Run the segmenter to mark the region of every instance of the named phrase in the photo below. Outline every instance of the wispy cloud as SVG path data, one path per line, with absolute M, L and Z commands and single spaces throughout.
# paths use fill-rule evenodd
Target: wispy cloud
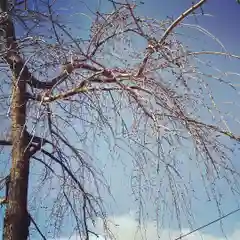
M 110 229 L 116 238 L 116 240 L 143 240 L 147 239 L 152 240 L 159 240 L 157 239 L 166 240 L 173 240 L 179 237 L 181 233 L 178 231 L 170 229 L 163 229 L 157 230 L 156 223 L 152 222 L 146 222 L 144 227 L 141 229 L 139 229 L 139 224 L 135 219 L 133 215 L 124 215 L 120 216 L 115 216 L 109 218 Z M 213 235 L 201 233 L 202 232 L 198 231 L 188 236 L 183 238 L 182 240 L 225 240 L 226 238 L 221 238 Z M 98 238 L 94 236 L 91 237 L 91 240 L 104 240 L 104 232 L 102 226 L 101 221 L 98 221 L 97 227 L 97 231 L 103 235 Z M 240 240 L 240 228 L 238 228 L 229 235 L 228 234 L 227 239 L 234 240 Z M 66 239 L 75 240 L 80 240 L 80 238 L 76 235 L 69 238 L 61 238 L 57 240 L 68 240 Z M 182 234 L 188 233 L 191 229 L 183 229 Z

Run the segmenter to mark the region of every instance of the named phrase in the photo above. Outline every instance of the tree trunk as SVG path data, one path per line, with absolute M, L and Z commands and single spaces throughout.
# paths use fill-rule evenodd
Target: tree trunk
M 27 139 L 25 132 L 26 108 L 24 96 L 25 90 L 25 85 L 24 81 L 17 81 L 16 77 L 13 78 L 11 116 L 12 120 L 12 163 L 10 175 L 10 180 L 8 198 L 8 202 L 5 215 L 4 222 L 4 228 L 3 239 L 20 240 L 25 240 L 28 238 L 28 234 L 29 220 L 27 208 L 28 181 L 29 169 L 29 159 L 27 159 L 26 153 L 27 143 L 26 139 Z
M 12 120 L 11 124 L 12 154 L 12 162 L 10 174 L 10 179 L 8 197 L 8 201 L 4 221 L 3 239 L 20 240 L 27 240 L 29 233 L 28 229 L 29 227 L 29 217 L 27 209 L 28 182 L 29 168 L 29 160 L 27 154 L 28 137 L 27 137 L 25 129 L 26 119 L 26 80 L 21 78 L 20 60 L 21 61 L 18 53 L 13 24 L 9 15 L 7 17 L 3 24 L 1 21 L 2 36 L 0 37 L 5 38 L 5 51 L 7 46 L 8 51 L 5 57 L 13 73 L 12 84 L 11 120 Z M 1 12 L 7 12 L 7 0 L 0 0 Z

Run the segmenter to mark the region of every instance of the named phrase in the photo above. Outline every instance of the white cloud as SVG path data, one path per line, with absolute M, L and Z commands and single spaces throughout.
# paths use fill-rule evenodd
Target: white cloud
M 113 234 L 117 240 L 157 240 L 159 239 L 164 240 L 173 240 L 180 236 L 180 232 L 175 230 L 168 229 L 164 229 L 159 232 L 158 233 L 154 222 L 145 223 L 145 227 L 140 232 L 138 229 L 138 224 L 136 220 L 135 222 L 134 216 L 130 215 L 121 215 L 123 216 L 110 217 L 109 219 L 110 229 Z M 183 238 L 183 240 L 224 240 L 227 238 L 221 238 L 211 235 L 202 233 L 198 231 L 188 236 Z M 227 237 L 231 240 L 240 240 L 240 229 L 235 229 L 235 231 Z M 101 233 L 103 237 L 104 235 L 102 226 L 101 221 L 98 221 L 97 228 L 99 233 Z M 104 240 L 104 237 L 97 238 L 93 236 L 90 240 Z M 79 240 L 80 238 L 78 236 L 74 236 L 69 239 L 72 240 Z M 191 230 L 188 229 L 184 229 L 181 234 L 187 233 Z M 66 240 L 70 238 L 62 238 L 58 240 Z

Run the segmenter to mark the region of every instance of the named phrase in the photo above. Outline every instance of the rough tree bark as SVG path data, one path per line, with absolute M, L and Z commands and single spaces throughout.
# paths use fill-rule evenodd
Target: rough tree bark
M 25 97 L 26 93 L 26 80 L 21 77 L 20 57 L 18 55 L 13 23 L 12 24 L 11 17 L 8 13 L 8 0 L 1 0 L 1 15 L 5 17 L 1 22 L 1 29 L 2 39 L 5 38 L 5 58 L 9 65 L 12 71 L 12 90 L 11 113 L 11 131 L 12 153 L 12 162 L 10 174 L 9 190 L 7 198 L 6 215 L 5 213 L 4 224 L 3 239 L 20 240 L 24 240 L 28 238 L 29 217 L 27 209 L 28 178 L 29 172 L 29 158 L 27 152 L 27 144 L 28 146 L 27 136 L 25 128 L 26 118 L 26 101 Z

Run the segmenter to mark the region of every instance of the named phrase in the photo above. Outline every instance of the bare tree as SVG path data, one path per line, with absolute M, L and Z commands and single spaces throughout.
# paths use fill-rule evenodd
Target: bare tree
M 18 3 L 14 1 L 1 0 L 0 24 L 1 28 L 1 85 L 2 139 L 0 143 L 11 161 L 9 167 L 11 173 L 6 173 L 2 181 L 6 187 L 6 195 L 2 200 L 2 204 L 6 204 L 3 239 L 24 240 L 28 238 L 31 223 L 43 239 L 60 235 L 64 219 L 73 217 L 75 221 L 74 231 L 87 240 L 90 234 L 95 234 L 92 227 L 96 218 L 101 218 L 107 231 L 107 216 L 101 194 L 103 188 L 110 190 L 103 171 L 97 165 L 97 155 L 99 140 L 108 143 L 109 155 L 113 157 L 116 152 L 124 151 L 129 154 L 134 169 L 132 186 L 133 192 L 139 204 L 139 212 L 144 210 L 143 198 L 147 191 L 154 192 L 157 214 L 161 214 L 160 202 L 166 198 L 163 192 L 168 189 L 166 207 L 181 224 L 180 217 L 185 214 L 191 223 L 191 211 L 190 202 L 193 195 L 192 182 L 184 177 L 181 168 L 193 163 L 199 170 L 199 175 L 205 185 L 208 196 L 219 203 L 219 196 L 216 192 L 218 180 L 225 179 L 234 194 L 238 192 L 239 174 L 231 161 L 232 151 L 232 141 L 239 142 L 237 131 L 230 130 L 225 121 L 224 116 L 214 99 L 214 93 L 205 78 L 213 79 L 217 84 L 236 92 L 234 84 L 226 81 L 227 73 L 212 74 L 213 66 L 201 59 L 201 55 L 216 55 L 239 59 L 240 57 L 226 52 L 220 42 L 207 31 L 199 26 L 191 25 L 220 44 L 224 51 L 193 51 L 181 41 L 176 29 L 180 27 L 187 27 L 183 20 L 200 9 L 207 0 L 201 0 L 182 13 L 177 19 L 158 20 L 137 16 L 136 11 L 138 5 L 129 2 L 105 1 L 113 10 L 108 13 L 92 10 L 87 34 L 81 38 L 76 35 L 83 31 L 74 18 L 73 24 L 57 13 L 57 1 L 41 1 L 34 10 L 29 8 L 26 0 Z M 55 230 L 48 234 L 40 229 L 34 217 L 38 207 L 49 208 L 44 210 L 48 216 L 48 224 L 44 227 Z M 184 163 L 176 156 L 180 153 L 186 154 Z M 199 64 L 208 66 L 211 72 L 204 72 Z M 38 174 L 29 186 L 29 177 Z M 33 197 L 28 199 L 29 189 Z M 50 198 L 51 205 L 47 202 L 46 197 Z

